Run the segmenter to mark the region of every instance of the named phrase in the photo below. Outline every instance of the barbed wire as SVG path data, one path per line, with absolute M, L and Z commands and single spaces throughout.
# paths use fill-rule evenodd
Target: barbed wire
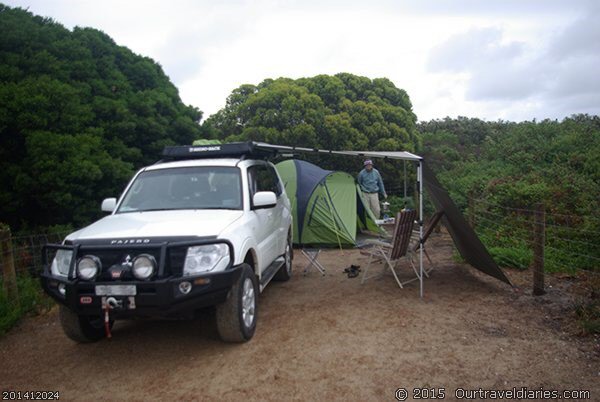
M 501 218 L 506 219 L 507 217 L 506 216 L 492 213 L 475 212 L 474 215 L 475 220 L 479 219 L 492 220 L 489 218 Z M 501 226 L 499 225 L 505 226 L 505 224 L 501 221 L 495 220 L 491 222 L 493 222 L 497 225 Z M 519 223 L 523 224 L 527 224 L 528 228 L 531 221 L 525 220 L 527 221 L 519 221 Z M 532 230 L 534 229 L 530 227 L 531 231 Z
M 597 246 L 597 243 L 586 242 L 578 240 L 573 239 L 569 239 L 558 236 L 554 236 L 554 235 L 550 237 L 547 236 L 547 238 L 554 239 L 571 243 L 576 243 L 593 246 Z
M 565 241 L 571 243 L 576 243 L 594 247 L 598 245 L 596 242 L 591 242 L 562 237 L 552 232 L 546 231 L 546 240 L 556 240 Z M 502 223 L 490 220 L 478 214 L 477 213 L 477 218 L 486 220 L 487 221 L 498 225 L 499 226 L 503 225 Z M 501 215 L 495 214 L 488 214 L 497 217 L 502 217 Z M 529 222 L 532 223 L 534 222 Z
M 532 224 L 537 225 L 542 225 L 546 227 L 550 227 L 557 228 L 574 231 L 587 233 L 591 233 L 600 235 L 600 231 L 595 231 L 567 226 L 563 225 L 558 225 L 547 223 L 542 222 L 540 223 L 532 222 Z
M 68 235 L 68 232 L 50 232 L 48 233 L 33 234 L 17 235 L 11 235 L 11 239 L 14 241 L 21 241 L 24 239 L 31 241 L 34 239 L 42 239 L 40 240 L 52 238 L 62 239 Z
M 555 235 L 548 236 L 548 232 L 546 232 L 547 237 L 544 247 L 549 250 L 553 251 L 552 260 L 546 261 L 547 265 L 559 268 L 559 270 L 569 270 L 574 269 L 591 273 L 595 275 L 600 274 L 596 271 L 577 267 L 574 268 L 560 261 L 569 258 L 565 256 L 565 253 L 572 256 L 589 261 L 600 261 L 600 257 L 570 250 L 557 248 L 552 245 L 557 242 L 564 241 L 576 244 L 580 244 L 589 248 L 597 247 L 597 243 L 593 243 L 574 239 L 567 239 L 561 236 Z M 490 211 L 478 211 L 475 214 L 476 220 L 483 221 L 480 225 L 484 227 L 484 230 L 490 230 L 497 231 L 505 228 L 508 229 L 507 225 L 503 222 L 493 218 L 502 218 L 504 219 L 509 218 L 503 215 L 489 212 Z M 513 231 L 511 234 L 511 238 L 522 244 L 532 247 L 535 243 L 533 236 L 528 239 L 520 235 Z M 522 266 L 522 263 L 507 255 L 503 255 L 501 260 L 516 267 Z M 522 228 L 520 233 L 528 233 L 528 229 Z M 535 224 L 535 222 L 527 221 L 531 224 Z M 568 230 L 573 228 L 567 227 Z M 566 227 L 561 226 L 561 229 Z
M 495 208 L 498 208 L 506 210 L 518 211 L 530 213 L 534 213 L 535 211 L 536 210 L 517 208 L 504 206 L 494 203 L 492 203 L 488 201 L 484 201 L 480 199 L 471 199 L 473 202 L 480 203 L 491 206 Z
M 587 229 L 583 229 L 578 227 L 573 227 L 566 225 L 558 225 L 546 222 L 535 222 L 535 220 L 526 219 L 527 222 L 533 225 L 538 225 L 553 228 L 564 229 L 578 232 L 582 232 L 587 233 L 596 234 L 600 235 L 600 231 L 596 231 Z M 477 214 L 485 214 L 500 218 L 506 219 L 511 217 L 504 215 L 483 210 L 474 210 L 473 212 L 476 216 L 480 216 Z
M 531 238 L 527 238 L 515 235 L 514 231 L 513 233 L 512 231 L 511 238 L 511 239 L 515 239 L 523 242 L 529 244 L 535 244 L 533 240 Z M 493 220 L 482 217 L 479 218 L 483 220 L 490 223 L 496 227 L 503 227 L 503 225 Z M 526 231 L 525 229 L 525 233 L 528 233 L 527 229 Z
M 504 218 L 502 219 L 510 218 L 505 215 L 494 213 L 487 211 L 482 211 L 474 210 L 473 212 L 475 215 L 480 214 L 485 214 L 490 215 L 495 217 Z M 533 222 L 529 219 L 525 219 L 526 222 Z M 514 220 L 514 217 L 510 217 L 513 218 Z
M 535 209 L 517 208 L 500 205 L 492 202 L 481 199 L 470 199 L 477 203 L 481 203 L 487 205 L 497 208 L 508 210 L 524 212 L 534 214 L 537 210 Z M 584 215 L 564 214 L 546 211 L 545 212 L 545 216 L 557 216 L 570 218 L 580 220 L 592 220 L 600 223 L 600 217 L 597 217 L 589 215 Z
M 565 241 L 571 243 L 575 243 L 593 247 L 597 247 L 599 243 L 586 241 L 570 238 L 566 238 L 557 234 L 552 231 L 546 231 L 546 241 Z M 478 219 L 482 219 L 495 225 L 500 226 L 504 226 L 504 224 L 500 222 L 489 219 L 483 216 L 478 214 L 476 215 Z M 488 214 L 497 217 L 502 217 L 501 215 L 495 214 Z M 533 224 L 535 222 L 527 222 Z

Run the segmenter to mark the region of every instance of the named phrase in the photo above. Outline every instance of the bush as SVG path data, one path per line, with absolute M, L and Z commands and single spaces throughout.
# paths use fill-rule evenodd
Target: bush
M 53 306 L 53 302 L 42 290 L 38 279 L 33 278 L 28 275 L 22 275 L 17 278 L 17 284 L 19 296 L 19 303 L 17 304 L 14 300 L 10 300 L 4 289 L 2 281 L 0 281 L 0 336 L 4 335 L 7 331 L 15 325 L 22 316 L 29 314 L 37 314 L 41 312 L 49 310 Z
M 4 335 L 20 318 L 21 314 L 19 307 L 15 305 L 14 301 L 9 300 L 4 290 L 3 286 L 0 286 L 0 336 Z
M 401 211 L 402 209 L 406 207 L 410 209 L 415 209 L 413 197 L 405 197 L 389 195 L 387 200 L 380 199 L 381 202 L 386 201 L 390 203 L 390 208 L 389 206 L 391 216 L 395 216 L 397 212 Z

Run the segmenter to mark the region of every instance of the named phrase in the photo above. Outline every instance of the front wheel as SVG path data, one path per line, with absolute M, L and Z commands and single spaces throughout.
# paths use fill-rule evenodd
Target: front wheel
M 257 316 L 258 309 L 257 308 L 258 284 L 254 273 L 248 264 L 241 264 L 241 275 L 231 288 L 228 298 L 224 303 L 217 305 L 216 310 L 216 319 L 218 332 L 222 340 L 228 342 L 245 342 L 251 339 L 255 333 Z
M 101 316 L 86 316 L 78 315 L 66 307 L 61 305 L 59 308 L 59 317 L 62 328 L 65 334 L 72 340 L 79 343 L 89 343 L 98 341 L 106 336 L 103 317 Z M 112 328 L 114 320 L 110 320 L 109 324 L 109 328 Z

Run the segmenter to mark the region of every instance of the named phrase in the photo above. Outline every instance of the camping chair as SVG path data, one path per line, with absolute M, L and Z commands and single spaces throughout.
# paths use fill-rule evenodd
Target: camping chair
M 384 272 L 387 265 L 390 268 L 400 288 L 405 284 L 411 282 L 420 278 L 419 273 L 416 268 L 412 259 L 413 248 L 409 248 L 409 245 L 414 224 L 418 212 L 412 209 L 411 211 L 399 212 L 396 217 L 396 222 L 392 238 L 390 243 L 385 242 L 378 240 L 367 240 L 364 244 L 369 244 L 373 247 L 361 250 L 361 254 L 369 256 L 369 260 L 362 279 L 361 283 L 363 283 L 369 278 L 368 273 L 372 260 L 384 261 Z M 398 261 L 406 257 L 411 265 L 416 277 L 406 281 L 401 282 L 394 268 Z
M 419 242 L 419 232 L 414 230 L 413 235 L 413 240 L 412 251 L 416 254 L 423 243 L 423 251 L 431 266 L 429 269 L 424 269 L 423 272 L 428 279 L 429 275 L 428 275 L 435 267 L 430 257 L 424 244 L 432 233 L 434 229 L 441 219 L 444 214 L 444 211 L 437 211 L 430 219 L 427 226 L 424 231 L 422 240 Z

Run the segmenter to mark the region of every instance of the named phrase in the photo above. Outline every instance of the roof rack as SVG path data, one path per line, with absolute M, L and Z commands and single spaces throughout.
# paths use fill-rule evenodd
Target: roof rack
M 171 146 L 165 147 L 162 155 L 164 160 L 182 160 L 195 159 L 232 157 L 244 159 L 248 157 L 257 158 L 262 158 L 276 155 L 277 151 L 263 148 L 258 148 L 254 142 L 247 142 L 229 143 L 223 144 L 201 145 Z

